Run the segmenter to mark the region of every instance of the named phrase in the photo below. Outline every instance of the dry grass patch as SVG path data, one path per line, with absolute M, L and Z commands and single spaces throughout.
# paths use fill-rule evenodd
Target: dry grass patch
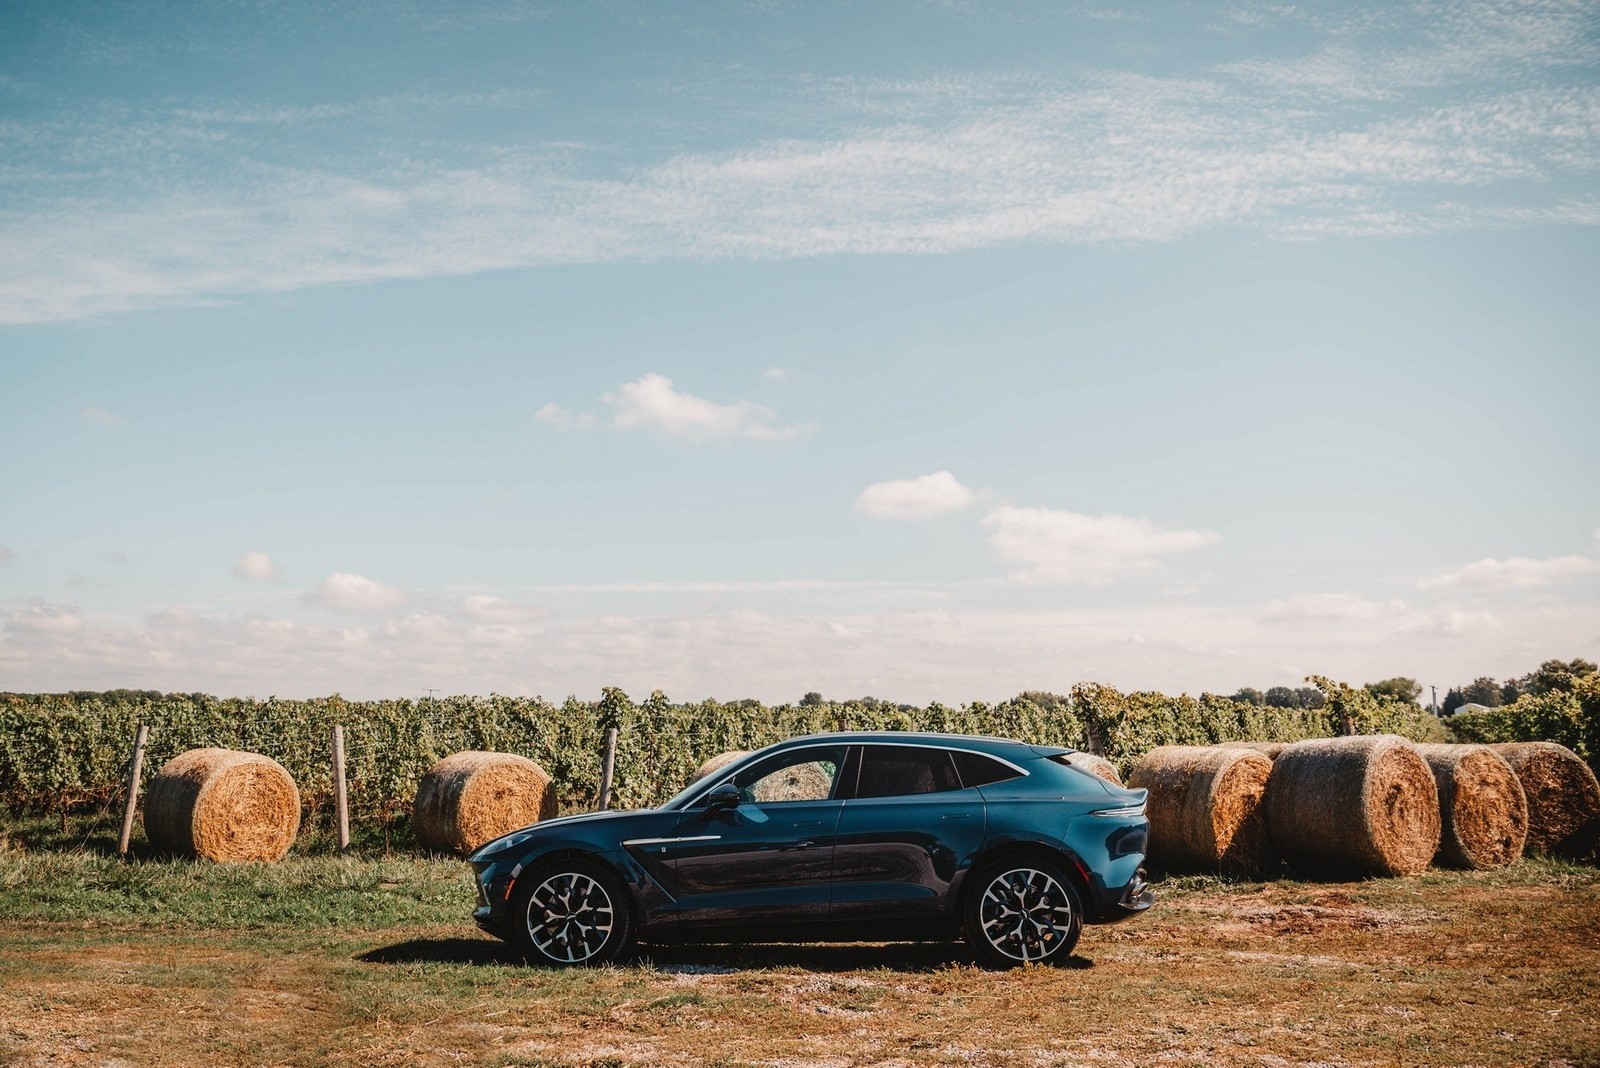
M 54 1065 L 135 1064 L 525 1065 L 546 1068 L 721 1065 L 1091 1065 L 1174 1062 L 1262 1068 L 1295 1065 L 1575 1065 L 1600 1063 L 1600 1028 L 1590 1007 L 1600 1001 L 1600 877 L 1592 869 L 1527 863 L 1494 873 L 1431 873 L 1420 878 L 1326 885 L 1173 880 L 1152 913 L 1119 927 L 1090 929 L 1070 967 L 988 973 L 953 945 L 660 949 L 613 968 L 562 972 L 523 967 L 501 946 L 455 925 L 230 928 L 23 921 L 11 924 L 0 981 L 0 1061 Z

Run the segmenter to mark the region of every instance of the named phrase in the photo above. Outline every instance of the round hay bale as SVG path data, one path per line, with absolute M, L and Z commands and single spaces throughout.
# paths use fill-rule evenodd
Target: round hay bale
M 724 752 L 712 757 L 704 762 L 694 773 L 690 781 L 690 785 L 749 755 L 750 751 L 740 750 L 733 750 Z
M 453 851 L 465 855 L 500 836 L 559 814 L 554 781 L 535 761 L 513 754 L 464 750 L 440 760 L 421 779 L 413 806 L 413 825 L 418 843 L 425 849 L 441 852 Z
M 1167 746 L 1150 751 L 1136 763 L 1129 777 L 1129 787 L 1148 789 L 1147 813 L 1150 823 L 1150 853 L 1152 862 L 1170 870 L 1224 871 L 1251 876 L 1261 873 L 1269 856 L 1262 803 L 1273 764 L 1266 756 L 1250 748 Z
M 1276 851 L 1303 871 L 1343 878 L 1366 874 L 1411 875 L 1424 871 L 1437 851 L 1440 838 L 1440 816 L 1437 789 L 1429 766 L 1408 741 L 1392 734 L 1309 740 L 1288 745 L 1273 763 L 1265 799 L 1268 833 Z
M 1275 760 L 1289 743 L 1264 741 L 1229 741 L 1222 744 L 1221 748 L 1252 750 L 1263 754 L 1270 760 Z
M 1074 752 L 1064 758 L 1068 764 L 1094 775 L 1117 786 L 1123 786 L 1122 777 L 1115 764 L 1101 756 L 1086 752 Z
M 1436 862 L 1457 868 L 1488 869 L 1508 865 L 1521 857 L 1528 832 L 1528 806 L 1521 784 L 1507 763 L 1487 746 L 1430 744 L 1415 747 L 1433 771 L 1440 804 L 1441 838 Z
M 830 794 L 833 782 L 830 774 L 814 761 L 791 766 L 765 776 L 753 785 L 753 800 L 759 803 L 826 799 Z
M 1600 845 L 1600 786 L 1592 769 L 1570 749 L 1552 742 L 1499 743 L 1490 746 L 1515 772 L 1524 790 L 1528 807 L 1527 851 L 1544 853 L 1576 859 L 1588 858 Z
M 282 766 L 266 756 L 217 748 L 193 749 L 172 758 L 157 772 L 145 797 L 144 823 L 147 836 L 156 849 L 223 862 L 276 861 L 286 854 L 296 838 L 301 818 L 300 797 L 294 780 Z

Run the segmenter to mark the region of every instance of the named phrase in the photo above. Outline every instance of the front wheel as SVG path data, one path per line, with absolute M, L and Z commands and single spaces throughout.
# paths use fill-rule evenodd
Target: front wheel
M 574 859 L 549 862 L 524 873 L 519 879 L 510 917 L 513 937 L 532 963 L 559 966 L 591 966 L 611 962 L 623 952 L 631 938 L 631 914 L 626 890 L 609 870 L 594 862 Z
M 965 937 L 981 964 L 993 968 L 1009 968 L 1028 963 L 1057 964 L 1064 962 L 1077 942 L 1083 925 L 1081 899 L 1063 871 L 1051 862 L 1029 858 L 990 864 L 973 873 L 970 892 L 964 897 L 963 916 Z

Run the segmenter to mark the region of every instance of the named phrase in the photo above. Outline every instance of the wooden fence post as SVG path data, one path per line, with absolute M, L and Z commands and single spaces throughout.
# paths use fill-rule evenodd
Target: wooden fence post
M 342 725 L 333 725 L 331 734 L 334 798 L 336 811 L 338 848 L 341 853 L 348 852 L 350 842 L 345 770 L 344 731 Z
M 598 807 L 601 811 L 609 809 L 614 770 L 615 756 L 619 730 L 615 726 L 607 729 L 604 741 L 602 759 L 602 772 L 599 790 Z
M 137 729 L 127 784 L 125 806 L 119 839 L 118 854 L 125 857 L 130 847 L 131 832 L 136 809 L 143 760 L 149 729 L 147 725 L 141 724 Z

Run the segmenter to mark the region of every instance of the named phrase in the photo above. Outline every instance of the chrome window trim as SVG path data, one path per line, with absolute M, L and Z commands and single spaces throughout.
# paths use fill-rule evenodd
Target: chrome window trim
M 1026 769 L 1003 757 L 968 747 L 918 739 L 897 740 L 875 739 L 856 739 L 858 740 L 821 742 L 809 743 L 780 751 L 786 753 L 816 748 L 831 748 L 857 746 L 876 746 L 911 747 L 937 749 L 948 752 L 961 752 L 996 761 L 1016 772 L 1018 776 L 1028 777 L 1032 774 Z M 743 768 L 746 761 L 740 761 L 712 777 L 714 781 L 701 793 L 682 805 L 677 811 L 688 811 L 701 803 L 710 790 L 728 781 Z M 976 789 L 976 787 L 963 787 L 963 789 Z M 771 803 L 797 803 L 793 802 L 767 802 Z M 779 753 L 766 754 L 773 757 Z
M 679 807 L 678 811 L 687 811 L 700 804 L 711 790 L 728 782 L 756 756 L 761 755 L 761 759 L 812 749 L 833 749 L 842 748 L 846 750 L 845 760 L 848 760 L 848 750 L 851 745 L 860 743 L 840 741 L 810 743 L 762 755 L 759 751 L 709 777 L 713 780 L 701 793 Z M 764 802 L 764 804 L 814 803 L 813 802 Z M 841 761 L 840 770 L 844 767 Z
M 625 840 L 620 843 L 623 847 L 670 844 L 689 842 L 720 840 L 721 835 L 698 835 L 696 836 L 664 837 L 644 838 Z

